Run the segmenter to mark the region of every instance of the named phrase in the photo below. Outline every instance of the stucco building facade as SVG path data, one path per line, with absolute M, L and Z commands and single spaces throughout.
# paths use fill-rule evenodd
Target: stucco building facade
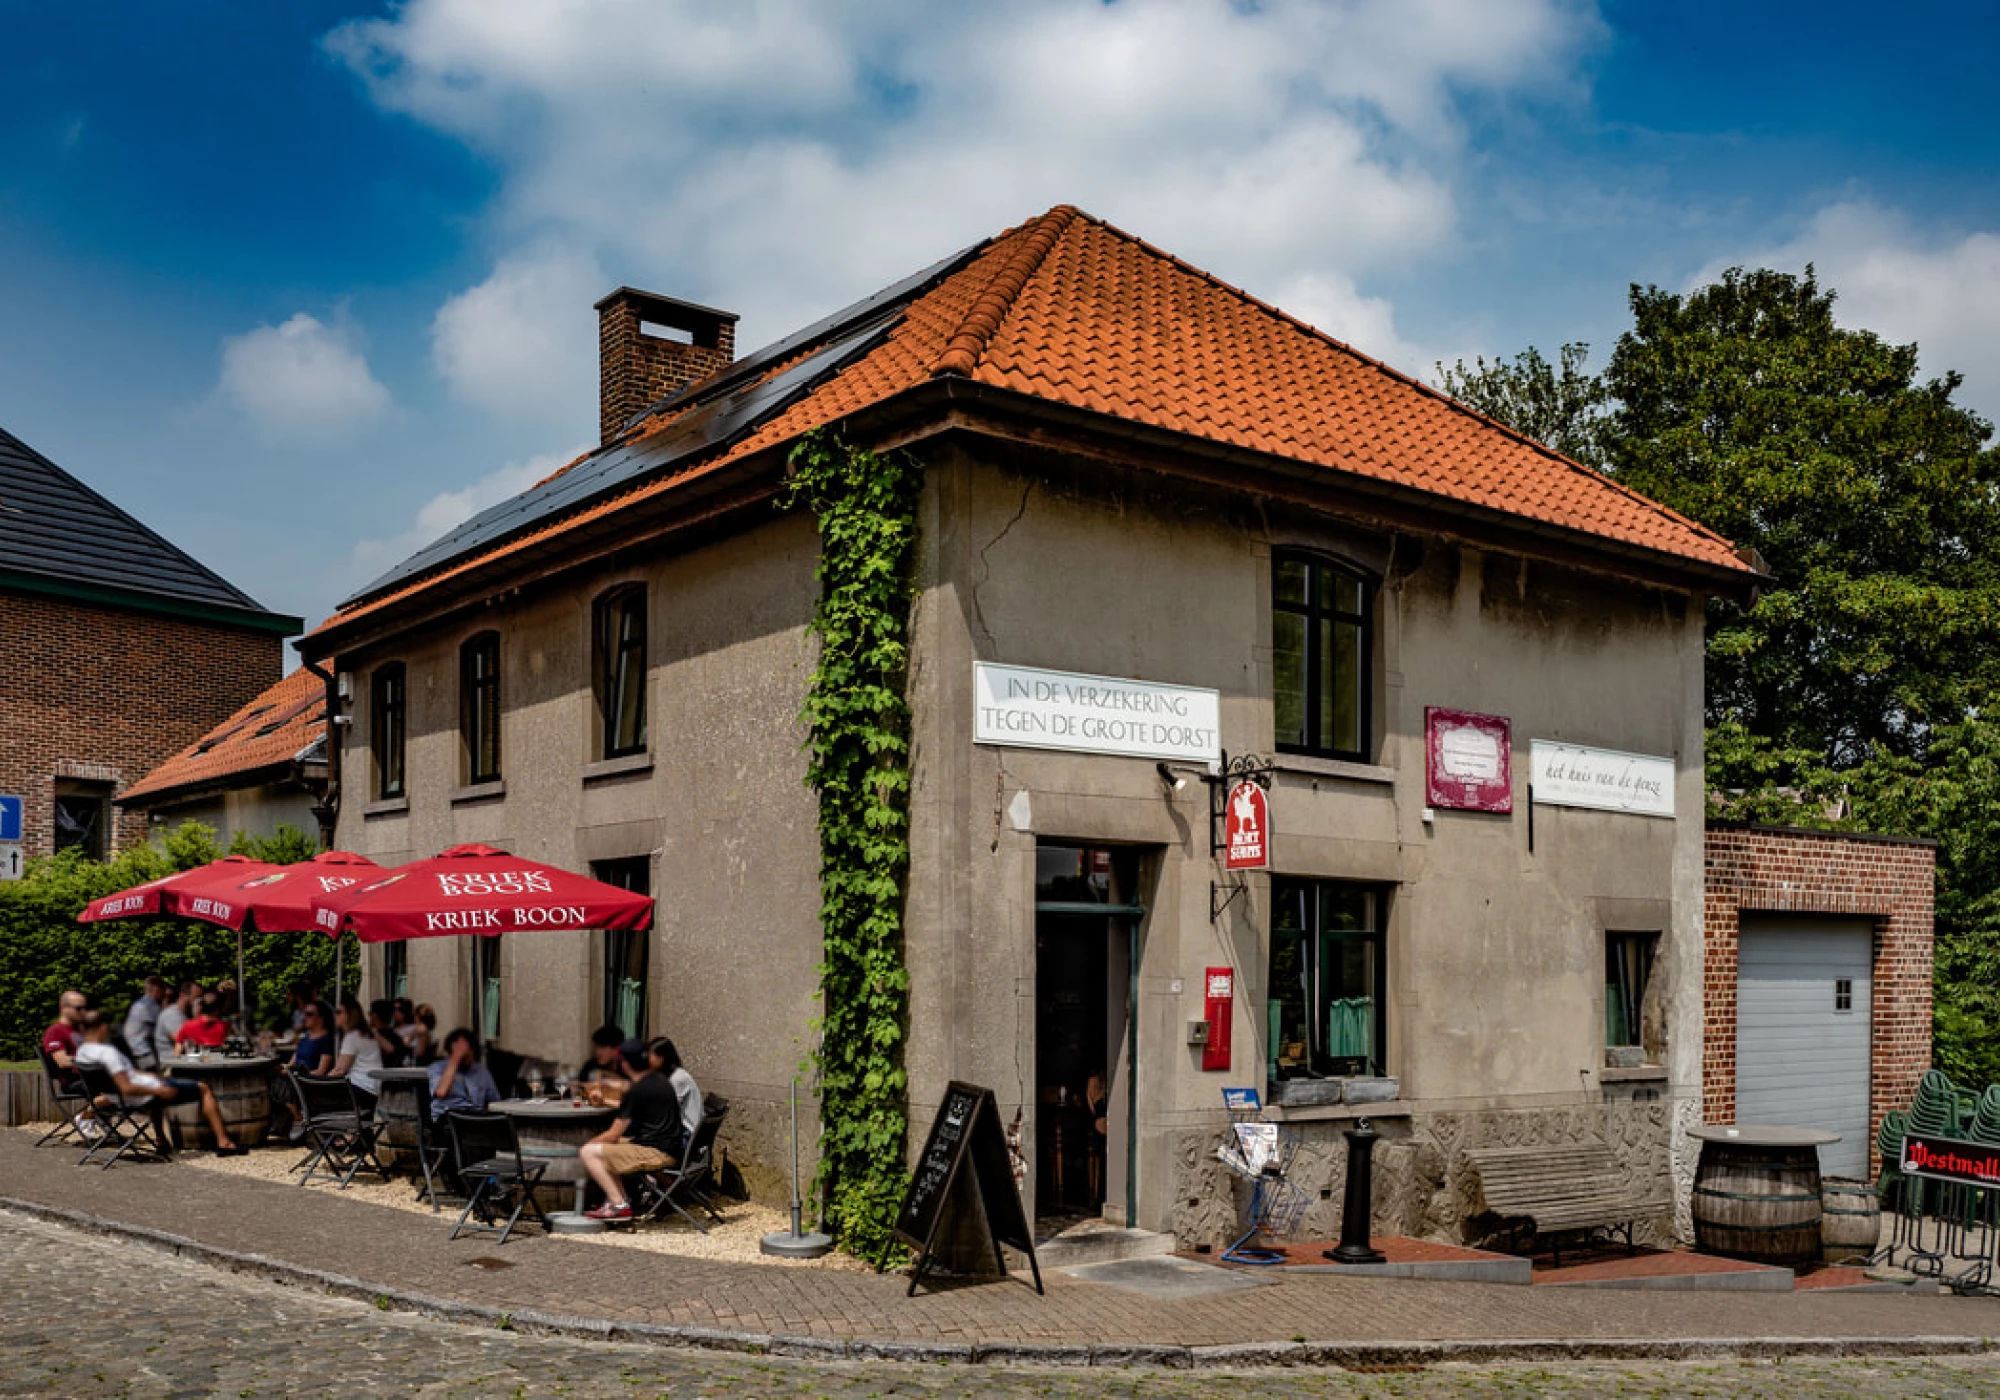
M 473 840 L 650 890 L 659 906 L 649 941 L 567 932 L 419 941 L 372 964 L 451 1016 L 485 1016 L 510 1050 L 574 1060 L 600 1020 L 673 1036 L 701 1084 L 733 1099 L 729 1151 L 753 1188 L 778 1195 L 784 1104 L 817 1011 L 819 852 L 799 714 L 814 661 L 817 541 L 810 517 L 780 508 L 786 450 L 815 426 L 916 455 L 924 470 L 909 691 L 914 728 L 906 947 L 913 1147 L 948 1079 L 989 1085 L 1019 1132 L 1034 1211 L 1091 1214 L 1204 1244 L 1232 1234 L 1237 1201 L 1217 1162 L 1224 1086 L 1255 1086 L 1304 1142 L 1296 1177 L 1313 1196 L 1308 1229 L 1338 1220 L 1343 1127 L 1364 1114 L 1381 1130 L 1376 1210 L 1384 1229 L 1467 1235 L 1465 1147 L 1518 1142 L 1607 1141 L 1635 1171 L 1665 1179 L 1700 1104 L 1702 1065 L 1702 597 L 1754 581 L 1726 543 L 1089 217 L 1059 208 L 730 370 L 607 425 L 605 447 L 351 599 L 304 647 L 338 673 L 337 843 L 388 864 Z M 1093 752 L 1022 729 L 996 742 L 982 667 L 1010 667 L 1129 717 L 1190 700 L 1214 719 Z M 1231 874 L 1211 848 L 1211 774 L 1222 757 L 1250 759 L 1269 786 L 1270 869 Z M 1545 762 L 1555 745 L 1652 774 L 1645 802 L 1580 804 Z M 1482 800 L 1449 806 L 1435 782 L 1469 741 Z M 606 385 L 631 376 L 608 332 Z

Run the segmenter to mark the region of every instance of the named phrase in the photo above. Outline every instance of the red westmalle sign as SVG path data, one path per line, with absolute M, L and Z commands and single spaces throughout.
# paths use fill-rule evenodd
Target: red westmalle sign
M 1900 1169 L 1902 1173 L 1964 1184 L 1992 1186 L 2000 1183 L 2000 1146 L 1912 1134 L 1905 1137 Z
M 1246 780 L 1237 783 L 1229 790 L 1224 818 L 1225 870 L 1267 869 L 1270 864 L 1268 795 L 1258 783 Z

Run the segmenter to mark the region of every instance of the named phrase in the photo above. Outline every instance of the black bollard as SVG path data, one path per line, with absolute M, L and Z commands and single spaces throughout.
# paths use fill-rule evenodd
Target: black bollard
M 1379 1136 L 1364 1117 L 1344 1134 L 1348 1144 L 1347 1168 L 1341 1238 L 1335 1248 L 1323 1252 L 1322 1256 L 1340 1264 L 1356 1265 L 1387 1263 L 1386 1256 L 1372 1247 L 1370 1242 L 1372 1199 L 1372 1150 Z

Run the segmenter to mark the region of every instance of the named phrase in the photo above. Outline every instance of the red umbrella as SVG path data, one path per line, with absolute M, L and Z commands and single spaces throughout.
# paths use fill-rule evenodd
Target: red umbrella
M 421 937 L 466 934 L 488 935 L 569 928 L 643 931 L 651 927 L 653 898 L 482 845 L 455 846 L 430 859 L 401 866 L 376 879 L 312 900 L 319 930 L 336 937 L 350 928 L 362 943 L 378 943 Z
M 160 878 L 96 900 L 87 905 L 78 918 L 81 923 L 177 913 L 170 900 L 183 892 L 200 893 L 208 887 L 227 888 L 242 881 L 281 868 L 241 855 L 231 855 L 206 865 Z
M 174 893 L 169 902 L 175 912 L 242 930 L 247 924 L 262 932 L 310 932 L 317 927 L 311 902 L 315 896 L 330 894 L 354 886 L 382 869 L 375 861 L 353 852 L 329 851 L 291 865 L 266 867 L 219 887 Z

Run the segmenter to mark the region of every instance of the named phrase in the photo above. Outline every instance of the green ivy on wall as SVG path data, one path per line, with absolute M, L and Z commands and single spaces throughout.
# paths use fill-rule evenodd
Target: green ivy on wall
M 807 784 L 818 793 L 823 937 L 821 1041 L 818 1056 L 822 1133 L 816 1190 L 825 1227 L 843 1248 L 882 1269 L 902 1256 L 891 1230 L 906 1182 L 908 973 L 903 960 L 903 914 L 909 863 L 910 715 L 906 693 L 921 468 L 905 453 L 874 455 L 821 430 L 806 437 L 791 454 L 792 483 L 785 505 L 806 504 L 814 514 L 822 544 L 817 575 L 822 590 L 812 627 L 822 647 L 801 714 L 810 731 Z

